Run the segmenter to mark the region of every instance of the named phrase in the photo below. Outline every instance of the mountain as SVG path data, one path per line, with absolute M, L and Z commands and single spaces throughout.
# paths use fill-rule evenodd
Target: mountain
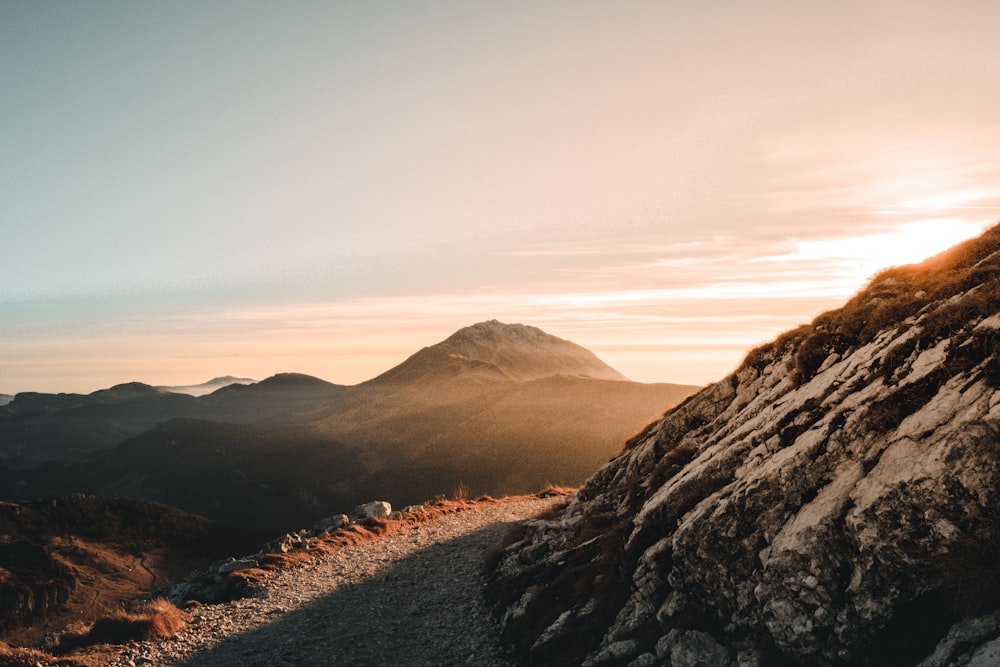
M 0 407 L 0 460 L 7 467 L 22 469 L 34 467 L 46 462 L 72 460 L 99 449 L 111 447 L 128 437 L 142 432 L 158 422 L 177 416 L 193 416 L 205 414 L 195 397 L 171 393 L 140 383 L 132 382 L 87 394 L 48 394 L 29 392 L 17 394 L 11 402 Z
M 278 421 L 293 420 L 328 405 L 349 389 L 344 386 L 335 384 L 307 375 L 296 373 L 282 373 L 253 384 L 232 384 L 199 398 L 199 402 L 205 409 L 205 418 L 215 421 L 237 423 L 257 423 L 274 420 Z
M 627 379 L 583 347 L 548 334 L 537 328 L 518 324 L 506 324 L 491 320 L 459 330 L 441 343 L 422 349 L 398 366 L 376 378 L 373 382 L 378 383 L 416 381 L 423 382 L 435 377 L 452 377 L 461 373 L 475 372 L 482 375 L 526 381 L 560 374 L 610 380 L 623 380 Z
M 14 396 L 9 395 L 5 394 L 0 394 L 0 407 L 1 407 L 9 403 L 13 400 Z
M 281 532 L 378 497 L 401 507 L 454 491 L 461 483 L 477 494 L 499 495 L 534 491 L 547 484 L 577 485 L 616 453 L 624 439 L 698 389 L 693 386 L 631 383 L 586 350 L 531 327 L 493 322 L 466 327 L 440 344 L 426 348 L 374 380 L 348 388 L 305 376 L 286 373 L 253 385 L 232 385 L 195 400 L 204 412 L 194 418 L 168 419 L 118 444 L 66 465 L 8 474 L 4 487 L 35 496 L 78 492 L 125 495 L 159 501 L 221 521 Z
M 4 467 L 17 470 L 31 469 L 47 463 L 61 463 L 78 460 L 89 453 L 110 448 L 128 438 L 136 436 L 165 421 L 177 418 L 194 418 L 233 423 L 249 423 L 279 418 L 292 418 L 301 411 L 307 412 L 324 403 L 338 390 L 338 386 L 319 379 L 297 374 L 281 374 L 252 385 L 230 384 L 210 394 L 198 397 L 173 392 L 136 382 L 122 384 L 86 395 L 68 394 L 20 393 L 8 404 L 0 407 L 0 462 Z
M 152 588 L 175 582 L 218 559 L 252 548 L 261 535 L 241 533 L 173 508 L 138 500 L 77 495 L 29 502 L 0 503 L 0 572 L 3 584 L 0 588 L 0 639 L 30 645 L 46 633 L 71 623 L 92 621 L 120 608 L 121 603 L 148 593 Z
M 173 393 L 180 393 L 195 396 L 202 396 L 213 392 L 224 387 L 235 384 L 245 385 L 256 383 L 256 380 L 248 378 L 239 378 L 232 376 L 222 376 L 210 380 L 204 383 L 195 385 L 169 386 L 161 386 L 157 388 L 163 390 Z
M 699 392 L 639 433 L 554 516 L 526 523 L 491 560 L 489 592 L 504 635 L 528 665 L 605 665 L 994 665 L 1000 650 L 1000 224 L 979 237 L 922 263 L 884 271 L 844 306 L 751 352 L 735 373 Z

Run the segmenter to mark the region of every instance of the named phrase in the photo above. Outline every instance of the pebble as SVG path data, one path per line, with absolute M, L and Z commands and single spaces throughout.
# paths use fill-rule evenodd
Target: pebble
M 507 667 L 512 664 L 497 640 L 499 633 L 482 600 L 484 556 L 514 524 L 548 509 L 557 500 L 528 498 L 459 512 L 364 544 L 347 547 L 320 561 L 277 573 L 266 581 L 260 596 L 197 609 L 197 618 L 171 641 L 139 643 L 110 663 L 111 667 L 134 667 L 141 664 L 172 665 L 187 667 L 246 667 L 281 664 L 314 665 L 398 666 L 481 665 L 485 667 Z

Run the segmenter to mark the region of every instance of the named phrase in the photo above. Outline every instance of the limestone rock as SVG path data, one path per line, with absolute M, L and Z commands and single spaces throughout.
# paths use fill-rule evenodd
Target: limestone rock
M 342 515 L 336 515 L 322 519 L 314 524 L 312 528 L 313 535 L 319 535 L 326 532 L 331 532 L 341 527 L 350 523 L 349 519 L 346 515 L 340 514 Z
M 391 504 L 386 501 L 373 501 L 356 507 L 349 515 L 351 520 L 361 523 L 369 522 L 378 519 L 385 519 L 391 514 L 392 510 Z
M 1000 609 L 1000 231 L 1000 227 L 923 264 L 886 271 L 849 303 L 751 353 L 736 372 L 692 397 L 628 442 L 624 451 L 596 473 L 556 517 L 525 523 L 523 533 L 497 557 L 488 588 L 504 636 L 527 662 L 556 665 L 591 663 L 626 665 L 651 653 L 671 664 L 773 664 L 774 660 L 813 665 L 916 664 L 926 659 L 928 667 L 966 660 L 988 664 L 998 649 L 996 633 L 946 644 L 963 631 L 962 619 Z M 626 645 L 635 649 L 619 656 L 609 649 Z
M 258 560 L 251 558 L 238 559 L 234 559 L 219 565 L 216 570 L 219 574 L 225 574 L 237 571 L 243 569 L 253 568 L 258 566 Z

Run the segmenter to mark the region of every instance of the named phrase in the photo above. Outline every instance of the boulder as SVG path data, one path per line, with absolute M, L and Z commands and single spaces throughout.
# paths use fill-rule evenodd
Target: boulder
M 380 519 L 386 519 L 391 514 L 392 510 L 391 504 L 386 501 L 374 501 L 355 507 L 349 515 L 351 520 L 360 523 L 365 523 Z
M 312 528 L 312 533 L 316 535 L 333 531 L 345 525 L 349 524 L 350 521 L 347 515 L 336 515 L 322 519 L 314 524 Z

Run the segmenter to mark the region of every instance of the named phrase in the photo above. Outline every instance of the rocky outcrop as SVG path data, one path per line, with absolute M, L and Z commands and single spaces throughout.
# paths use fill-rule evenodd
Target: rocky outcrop
M 653 664 L 762 665 L 949 664 L 996 655 L 997 633 L 994 613 L 1000 599 L 1000 226 L 923 264 L 886 271 L 845 306 L 751 353 L 737 372 L 689 399 L 629 442 L 623 452 L 591 478 L 556 517 L 529 522 L 493 560 L 490 591 L 505 636 L 530 664 L 638 665 Z
M 77 585 L 75 573 L 72 569 L 53 557 L 40 546 L 24 541 L 0 542 L 0 627 L 5 627 L 32 617 L 38 617 L 53 609 L 65 606 Z

